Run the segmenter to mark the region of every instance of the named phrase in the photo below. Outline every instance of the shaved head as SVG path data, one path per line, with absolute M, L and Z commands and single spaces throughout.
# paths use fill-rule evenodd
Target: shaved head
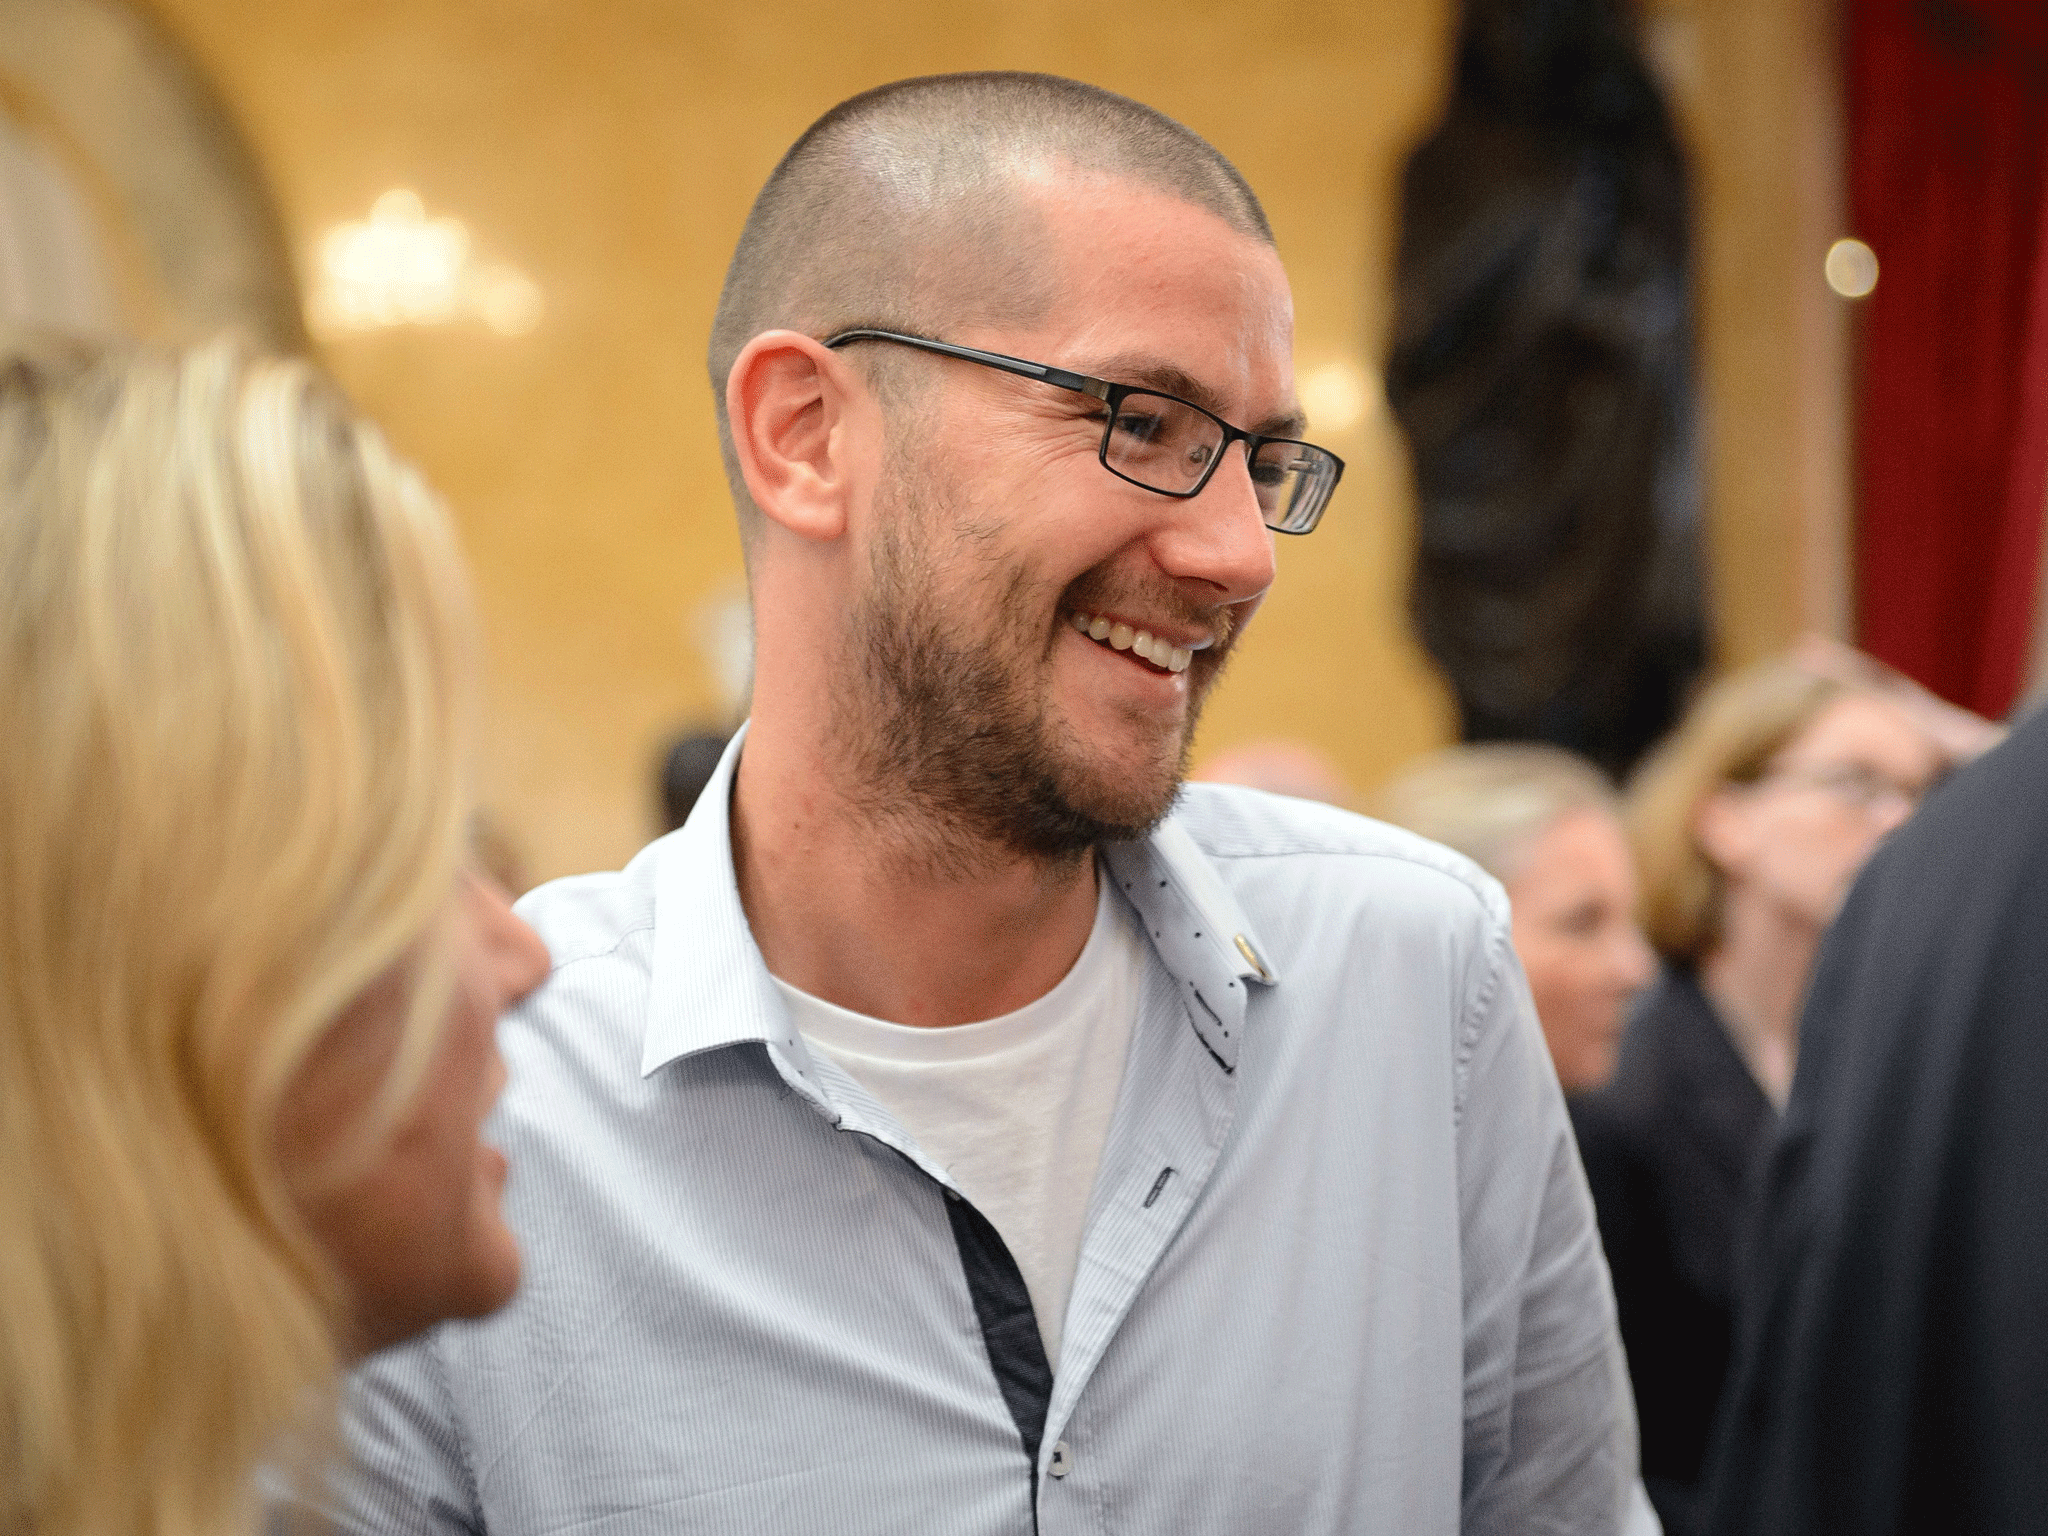
M 1121 178 L 1202 208 L 1245 235 L 1272 244 L 1270 225 L 1247 182 L 1217 150 L 1181 124 L 1128 98 L 1061 77 L 1021 73 L 972 73 L 916 78 L 883 86 L 843 102 L 811 126 L 784 156 L 753 205 L 728 271 L 712 330 L 709 365 L 728 477 L 749 545 L 760 518 L 738 469 L 726 407 L 726 381 L 741 350 L 764 330 L 789 329 L 822 339 L 840 330 L 868 326 L 937 336 L 968 323 L 1031 323 L 1053 303 L 1050 237 L 1030 204 L 1033 195 L 1063 178 Z M 860 362 L 881 384 L 898 360 L 875 350 Z

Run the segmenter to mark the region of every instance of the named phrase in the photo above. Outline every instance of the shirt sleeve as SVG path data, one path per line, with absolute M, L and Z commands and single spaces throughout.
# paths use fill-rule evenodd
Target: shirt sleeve
M 1509 943 L 1504 909 L 1494 913 L 1479 982 L 1461 1032 L 1458 1135 L 1465 1333 L 1463 1529 L 1465 1536 L 1591 1536 L 1658 1531 L 1639 1484 L 1634 1404 L 1594 1212 L 1565 1107 L 1520 967 Z
M 343 1403 L 344 1461 L 329 1474 L 317 1510 L 303 1494 L 274 1497 L 267 1522 L 269 1536 L 311 1528 L 310 1511 L 322 1528 L 357 1536 L 484 1536 L 487 1530 L 476 1496 L 475 1483 L 448 1387 L 436 1331 L 371 1357 L 348 1378 Z

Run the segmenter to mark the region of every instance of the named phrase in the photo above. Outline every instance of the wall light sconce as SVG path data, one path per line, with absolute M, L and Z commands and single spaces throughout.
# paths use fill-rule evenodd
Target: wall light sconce
M 1378 373 L 1350 359 L 1337 359 L 1312 369 L 1301 377 L 1298 387 L 1301 404 L 1308 418 L 1310 434 L 1333 435 L 1348 432 L 1376 414 L 1384 396 Z
M 541 290 L 527 275 L 508 263 L 475 261 L 470 232 L 461 220 L 447 216 L 429 217 L 418 193 L 401 187 L 378 196 L 366 220 L 337 224 L 321 238 L 308 313 L 313 330 L 328 335 L 404 326 L 446 325 L 474 318 L 499 336 L 520 336 L 535 330 L 545 309 Z

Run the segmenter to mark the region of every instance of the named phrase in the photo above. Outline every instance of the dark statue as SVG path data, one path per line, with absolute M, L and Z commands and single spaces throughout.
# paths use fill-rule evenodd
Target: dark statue
M 1686 161 L 1667 108 L 1643 61 L 1626 0 L 1466 0 L 1448 112 L 1405 167 L 1395 337 L 1386 372 L 1387 396 L 1411 448 L 1420 529 L 1411 604 L 1421 638 L 1456 690 L 1466 740 L 1536 739 L 1580 751 L 1619 777 L 1675 720 L 1706 657 L 1694 427 L 1693 330 Z

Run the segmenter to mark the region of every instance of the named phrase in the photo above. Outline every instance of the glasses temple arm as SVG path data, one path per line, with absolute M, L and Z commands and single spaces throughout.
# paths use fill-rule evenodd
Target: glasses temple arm
M 1106 400 L 1111 386 L 1102 380 L 1007 355 L 892 331 L 862 328 L 839 333 L 826 339 L 822 344 L 833 349 L 855 341 L 880 341 L 907 345 L 933 353 L 979 364 Z

